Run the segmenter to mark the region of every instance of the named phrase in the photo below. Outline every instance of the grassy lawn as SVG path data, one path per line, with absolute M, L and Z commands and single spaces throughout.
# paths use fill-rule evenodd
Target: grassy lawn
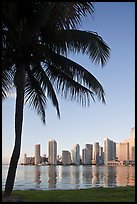
M 123 187 L 105 188 L 101 187 L 97 188 L 86 189 L 76 190 L 42 190 L 19 190 L 13 191 L 13 195 L 15 195 L 21 198 L 26 202 L 135 202 L 135 187 L 131 187 L 129 186 L 127 187 Z

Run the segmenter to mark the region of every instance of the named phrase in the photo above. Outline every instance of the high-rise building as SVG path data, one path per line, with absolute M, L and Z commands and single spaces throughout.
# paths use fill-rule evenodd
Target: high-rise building
M 79 165 L 80 163 L 80 148 L 79 144 L 75 144 L 75 146 L 74 144 L 71 150 L 71 159 L 73 164 Z
M 89 149 L 88 150 L 88 164 L 91 164 L 92 163 L 93 155 L 93 145 L 91 144 L 85 144 L 85 148 Z
M 40 154 L 40 144 L 36 144 L 35 147 L 35 165 L 38 165 L 39 164 L 41 159 Z
M 99 149 L 100 145 L 99 147 L 99 142 L 95 142 L 94 145 L 94 161 L 97 166 L 99 163 Z
M 99 146 L 99 164 L 103 164 L 104 162 L 104 156 L 103 151 L 103 147 Z
M 52 165 L 56 165 L 57 163 L 57 142 L 54 140 L 50 140 L 48 143 L 48 163 Z
M 123 143 L 125 142 L 121 143 L 117 143 L 116 146 L 116 155 L 119 161 L 128 161 L 129 159 L 129 143 L 127 142 Z
M 122 143 L 129 143 L 129 160 L 134 161 L 135 161 L 135 127 L 131 129 L 130 135 L 129 139 L 125 139 Z
M 86 148 L 82 149 L 82 163 L 86 165 L 89 164 L 89 157 L 88 152 L 89 154 L 88 149 L 89 148 Z
M 71 153 L 69 151 L 65 150 L 63 150 L 62 153 L 62 163 L 63 165 L 67 165 L 71 164 Z
M 129 142 L 129 160 L 134 161 L 135 161 L 135 127 L 131 129 L 130 136 L 128 140 L 125 140 Z
M 104 141 L 104 162 L 106 165 L 108 161 L 115 160 L 116 158 L 116 143 L 111 140 L 107 138 L 105 138 Z

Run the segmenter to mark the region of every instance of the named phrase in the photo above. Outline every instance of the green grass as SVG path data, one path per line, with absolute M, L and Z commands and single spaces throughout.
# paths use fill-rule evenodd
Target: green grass
M 74 190 L 17 190 L 13 191 L 13 195 L 15 195 L 21 198 L 26 202 L 135 202 L 135 187 L 127 186 L 129 187 L 123 187 L 105 188 L 101 187 L 97 188 L 86 189 Z

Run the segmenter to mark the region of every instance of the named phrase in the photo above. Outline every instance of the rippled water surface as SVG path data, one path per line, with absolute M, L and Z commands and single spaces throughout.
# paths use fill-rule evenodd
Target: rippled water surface
M 133 186 L 135 185 L 135 167 L 133 166 L 107 166 L 103 165 L 99 166 L 26 166 L 18 165 L 16 177 L 15 182 L 14 189 L 21 189 L 19 190 L 28 189 L 39 189 L 43 190 L 56 189 L 74 189 L 87 188 L 98 187 L 102 186 L 103 187 L 126 186 L 128 185 Z M 7 174 L 7 171 L 9 166 L 7 165 L 2 165 L 2 189 L 4 189 L 5 182 Z

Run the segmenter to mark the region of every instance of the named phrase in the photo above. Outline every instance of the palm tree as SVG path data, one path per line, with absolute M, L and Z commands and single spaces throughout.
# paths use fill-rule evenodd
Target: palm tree
M 57 114 L 60 118 L 59 104 L 56 94 L 61 93 L 65 98 L 69 97 L 73 100 L 75 100 L 83 105 L 89 105 L 91 99 L 95 100 L 95 97 L 105 103 L 104 91 L 102 86 L 94 76 L 82 66 L 71 60 L 66 56 L 70 53 L 80 53 L 88 55 L 93 62 L 103 65 L 107 62 L 110 54 L 110 48 L 97 33 L 84 31 L 78 29 L 81 23 L 81 19 L 89 14 L 94 13 L 94 9 L 93 2 L 10 2 L 3 2 L 2 5 L 2 96 L 4 100 L 8 96 L 8 92 L 14 85 L 16 89 L 15 129 L 15 144 L 11 158 L 4 192 L 6 196 L 10 195 L 13 189 L 17 166 L 20 155 L 22 129 L 23 117 L 23 108 L 25 103 L 29 103 L 30 106 L 34 108 L 41 118 L 44 124 L 46 121 L 46 108 L 47 98 L 50 98 L 57 111 Z

